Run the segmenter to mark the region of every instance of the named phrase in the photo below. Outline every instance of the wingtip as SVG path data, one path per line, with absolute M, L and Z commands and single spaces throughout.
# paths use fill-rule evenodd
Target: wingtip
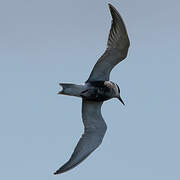
M 53 173 L 55 175 L 61 174 L 71 169 L 72 168 L 68 168 L 67 165 L 69 161 L 66 163 Z
M 109 9 L 111 13 L 112 17 L 119 16 L 120 16 L 119 12 L 117 10 L 112 4 L 108 3 Z
M 111 12 L 112 8 L 114 10 L 116 10 L 114 6 L 110 3 L 108 3 L 108 5 Z
M 110 3 L 107 4 L 109 5 L 107 6 L 112 7 L 112 4 Z
M 56 175 L 63 173 L 58 169 L 57 171 L 52 174 Z
M 56 175 L 59 173 L 55 172 L 52 174 Z
M 113 8 L 112 4 L 108 3 L 108 5 L 110 12 L 111 12 Z

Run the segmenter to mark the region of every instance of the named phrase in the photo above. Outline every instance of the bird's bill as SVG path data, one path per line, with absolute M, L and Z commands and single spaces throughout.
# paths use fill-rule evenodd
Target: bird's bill
M 123 105 L 125 105 L 125 104 L 121 97 L 119 96 L 118 98 Z

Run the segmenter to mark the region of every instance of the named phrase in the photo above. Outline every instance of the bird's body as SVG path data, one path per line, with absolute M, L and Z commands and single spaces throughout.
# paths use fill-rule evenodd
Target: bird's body
M 88 89 L 81 93 L 81 95 L 84 99 L 92 101 L 105 101 L 117 96 L 119 94 L 118 90 L 118 86 L 114 83 L 109 81 L 95 81 L 93 82 L 89 82 L 87 85 Z
M 78 87 L 75 87 L 76 85 L 72 84 L 60 84 L 62 87 L 63 88 L 61 92 L 59 92 L 59 94 L 63 94 L 73 96 L 81 97 L 87 100 L 92 101 L 105 101 L 119 96 L 120 90 L 117 84 L 114 83 L 110 81 L 91 81 L 93 82 L 88 82 L 83 85 L 79 85 Z M 74 86 L 76 89 L 77 93 L 75 96 L 74 91 L 75 93 Z M 72 91 L 72 95 L 70 91 L 70 89 Z
M 104 101 L 108 100 L 112 98 L 118 98 L 124 105 L 124 103 L 120 96 L 120 89 L 118 85 L 109 80 L 111 70 L 120 62 L 126 58 L 128 50 L 130 44 L 127 32 L 123 21 L 120 15 L 116 9 L 109 3 L 109 7 L 112 17 L 112 22 L 107 44 L 107 48 L 105 52 L 99 59 L 96 63 L 88 79 L 85 83 L 81 85 L 66 83 L 60 83 L 62 90 L 57 94 L 60 94 L 79 97 L 82 98 L 82 116 L 84 127 L 84 132 L 77 145 L 69 161 L 56 171 L 54 174 L 59 174 L 67 171 L 73 168 L 79 164 L 101 144 L 107 128 L 106 124 L 101 114 L 101 107 Z

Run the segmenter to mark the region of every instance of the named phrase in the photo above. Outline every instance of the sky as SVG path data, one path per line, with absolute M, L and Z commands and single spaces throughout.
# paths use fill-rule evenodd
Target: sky
M 64 180 L 75 179 L 84 180 L 100 179 L 107 180 L 111 179 L 134 180 L 180 180 L 180 146 L 179 141 L 180 133 L 179 129 L 180 125 L 180 97 L 179 70 L 180 64 L 179 57 L 180 25 L 179 21 L 180 15 L 179 7 L 180 1 L 176 0 L 167 1 L 161 0 L 154 0 L 148 1 L 142 0 L 102 1 L 72 0 L 63 1 L 55 0 L 33 0 L 29 1 L 21 0 L 0 0 L 0 20 L 1 24 L 0 33 L 0 118 L 0 179 L 7 180 L 11 179 L 26 180 L 38 179 L 49 180 L 59 179 Z M 54 176 L 53 173 L 68 160 L 83 131 L 83 126 L 81 118 L 81 100 L 75 97 L 61 96 L 56 95 L 60 88 L 58 83 L 63 82 L 82 83 L 86 81 L 94 64 L 106 49 L 106 43 L 111 23 L 111 18 L 108 7 L 108 3 L 112 3 L 120 13 L 125 22 L 131 43 L 128 56 L 125 60 L 115 67 L 111 74 L 111 80 L 119 84 L 121 91 L 121 96 L 125 102 L 125 107 L 116 98 L 105 102 L 102 108 L 102 113 L 108 127 L 105 137 L 101 146 L 77 167 L 59 176 Z

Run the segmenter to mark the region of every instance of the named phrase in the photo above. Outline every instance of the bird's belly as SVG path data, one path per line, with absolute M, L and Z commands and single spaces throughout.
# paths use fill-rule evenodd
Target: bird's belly
M 82 98 L 83 98 L 87 100 L 94 101 L 105 101 L 110 99 L 113 97 L 110 97 L 109 92 L 107 89 L 108 88 L 101 88 L 97 87 L 99 88 L 95 87 L 97 88 L 90 88 L 83 92 L 82 91 L 82 96 L 81 94 Z

